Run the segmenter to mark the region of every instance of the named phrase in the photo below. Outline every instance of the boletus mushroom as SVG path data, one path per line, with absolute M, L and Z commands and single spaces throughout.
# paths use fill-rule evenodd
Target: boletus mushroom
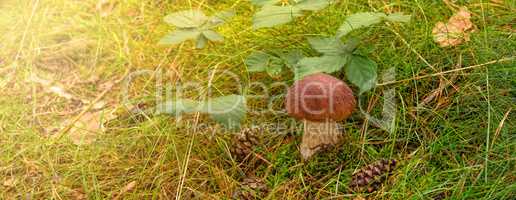
M 307 160 L 320 150 L 328 146 L 332 146 L 338 144 L 342 137 L 337 122 L 348 118 L 352 113 L 355 107 L 356 102 L 352 90 L 342 81 L 332 76 L 321 73 L 309 75 L 294 83 L 288 90 L 285 103 L 287 112 L 290 116 L 303 121 L 304 127 L 304 133 L 300 149 L 301 154 L 304 160 Z

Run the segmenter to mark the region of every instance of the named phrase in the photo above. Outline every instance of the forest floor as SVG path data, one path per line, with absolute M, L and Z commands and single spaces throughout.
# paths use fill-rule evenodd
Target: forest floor
M 269 189 L 261 195 L 266 199 L 516 199 L 516 28 L 516 1 L 507 0 L 440 1 L 372 1 L 360 0 L 342 1 L 318 12 L 311 12 L 289 24 L 257 30 L 252 30 L 252 17 L 257 9 L 248 1 L 223 0 L 219 1 L 189 0 L 176 1 L 138 0 L 120 0 L 113 4 L 98 4 L 98 0 L 1 0 L 0 5 L 0 155 L 0 199 L 230 199 L 241 187 L 243 178 L 254 177 Z M 283 81 L 290 85 L 292 73 L 273 79 L 262 73 L 248 73 L 244 60 L 254 50 L 283 49 L 300 49 L 309 54 L 314 54 L 306 40 L 306 36 L 332 36 L 347 15 L 368 11 L 399 12 L 412 15 L 411 23 L 404 24 L 383 23 L 360 31 L 365 35 L 363 51 L 378 63 L 379 77 L 377 88 L 358 97 L 361 103 L 351 118 L 340 123 L 345 129 L 345 143 L 303 162 L 298 151 L 302 133 L 299 129 L 283 130 L 267 129 L 260 135 L 265 142 L 243 162 L 231 154 L 233 132 L 215 123 L 207 116 L 197 113 L 176 118 L 169 116 L 129 116 L 138 105 L 151 104 L 165 95 L 159 88 L 164 85 L 192 84 L 180 97 L 198 100 L 209 97 L 237 94 L 246 96 L 260 93 L 260 87 L 253 87 L 252 83 L 259 82 L 269 85 Z M 222 43 L 209 43 L 205 49 L 195 49 L 191 42 L 173 46 L 158 45 L 158 41 L 173 28 L 162 20 L 168 13 L 198 7 L 209 14 L 228 9 L 236 10 L 235 18 L 216 29 L 226 38 Z M 456 5 L 468 7 L 475 29 L 469 41 L 454 47 L 442 48 L 433 41 L 432 30 L 436 22 L 448 20 L 457 9 Z M 373 193 L 352 191 L 348 186 L 352 174 L 361 167 L 381 159 L 396 159 L 398 164 L 384 184 Z M 283 112 L 249 112 L 243 127 L 284 127 L 295 122 Z M 270 87 L 267 96 L 248 102 L 249 110 L 261 110 L 270 102 L 271 108 L 282 109 L 285 90 Z M 373 124 L 366 114 L 382 119 L 386 91 L 393 91 L 395 109 L 389 115 L 393 119 L 387 131 Z M 380 74 L 392 68 L 397 80 L 409 80 L 384 84 Z M 82 123 L 82 128 L 76 127 L 73 122 Z

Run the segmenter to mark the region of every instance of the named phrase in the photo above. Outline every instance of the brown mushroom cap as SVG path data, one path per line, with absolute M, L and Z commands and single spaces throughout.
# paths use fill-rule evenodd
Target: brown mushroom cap
M 321 73 L 309 75 L 298 81 L 289 89 L 286 98 L 286 104 L 285 104 L 287 112 L 290 116 L 300 120 L 305 120 L 319 122 L 330 120 L 331 121 L 338 121 L 343 120 L 349 117 L 353 111 L 356 103 L 352 90 L 342 81 L 331 76 Z

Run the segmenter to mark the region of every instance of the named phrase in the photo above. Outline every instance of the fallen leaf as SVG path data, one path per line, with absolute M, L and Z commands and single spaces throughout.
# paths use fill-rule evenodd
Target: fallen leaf
M 432 32 L 434 37 L 434 41 L 442 47 L 456 46 L 466 41 L 466 42 L 470 40 L 469 34 L 474 31 L 473 24 L 470 20 L 471 14 L 467 9 L 463 7 L 449 19 L 447 23 L 439 22 L 436 24 Z
M 132 191 L 137 185 L 137 181 L 133 181 L 129 183 L 122 189 L 121 193 L 124 193 Z
M 99 85 L 98 88 L 100 91 L 111 90 L 115 84 L 116 83 L 112 81 L 108 81 L 106 82 L 105 82 Z
M 96 140 L 97 136 L 105 131 L 103 124 L 105 122 L 116 118 L 111 112 L 107 112 L 103 110 L 99 110 L 101 111 L 88 112 L 81 116 L 73 125 L 69 132 L 69 137 L 75 145 L 87 145 L 92 143 Z
M 516 33 L 516 27 L 515 29 L 514 24 L 516 24 L 516 23 L 512 24 L 507 24 L 502 26 L 501 28 L 502 30 L 514 33 Z
M 74 191 L 73 189 L 71 193 L 72 199 L 77 200 L 86 200 L 87 198 L 87 196 L 82 189 L 75 189 Z
M 3 186 L 11 188 L 14 188 L 16 186 L 16 182 L 17 182 L 15 178 L 13 177 L 12 177 L 8 179 L 3 182 Z
M 116 200 L 120 199 L 122 195 L 128 192 L 130 192 L 135 189 L 135 188 L 137 185 L 137 181 L 133 181 L 129 183 L 123 188 L 122 189 L 118 195 L 114 198 L 112 199 Z
M 110 15 L 115 7 L 117 3 L 113 0 L 99 0 L 96 5 L 96 10 L 100 15 L 102 17 L 106 17 Z
M 104 131 L 101 122 L 101 112 L 100 112 L 90 113 L 91 112 L 86 113 L 81 117 L 79 119 L 73 126 L 70 130 L 69 136 L 73 143 L 77 145 L 87 145 L 93 143 L 96 139 L 96 135 Z
M 37 163 L 37 162 L 24 159 L 22 161 L 25 166 L 26 170 L 27 173 L 25 174 L 32 178 L 34 178 L 38 177 L 42 175 L 42 172 L 40 168 Z
M 103 108 L 108 104 L 104 101 L 98 101 L 97 103 L 93 104 L 92 109 L 94 110 L 98 110 Z
M 52 183 L 57 184 L 61 182 L 62 182 L 63 178 L 56 174 L 55 173 L 52 177 Z
M 58 94 L 58 96 L 68 99 L 73 99 L 74 97 L 70 94 L 66 92 L 63 88 L 56 86 L 52 86 L 48 88 L 50 92 L 57 94 Z

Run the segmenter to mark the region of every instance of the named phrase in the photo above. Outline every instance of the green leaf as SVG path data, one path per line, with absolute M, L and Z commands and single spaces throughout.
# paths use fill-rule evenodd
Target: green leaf
M 184 113 L 191 113 L 198 112 L 202 110 L 201 104 L 195 101 L 186 99 L 177 99 L 179 100 L 172 101 L 168 101 L 157 105 L 156 108 L 155 114 L 159 115 L 160 114 L 169 114 L 175 116 L 179 116 Z
M 317 57 L 310 57 L 304 58 L 299 61 L 298 66 L 294 73 L 295 73 L 295 80 L 301 79 L 305 76 L 312 74 L 321 72 L 328 73 L 332 73 L 338 71 L 347 64 L 349 60 L 349 56 L 345 55 L 339 56 L 331 56 L 327 56 Z
M 197 37 L 196 45 L 196 49 L 201 49 L 205 47 L 208 41 L 208 39 L 203 35 L 199 35 L 198 39 Z
M 186 10 L 185 11 L 181 11 L 173 13 L 168 15 L 164 18 L 165 22 L 166 22 L 177 27 L 184 28 L 191 28 L 198 27 L 204 24 L 208 19 L 201 10 Z
M 209 113 L 211 118 L 217 122 L 222 124 L 228 128 L 238 128 L 245 117 L 247 110 L 245 99 L 243 96 L 235 95 L 228 95 L 230 96 L 225 96 L 211 99 L 204 103 L 202 110 L 206 113 Z
M 311 44 L 312 48 L 321 53 L 325 55 L 342 55 L 351 54 L 356 48 L 360 41 L 359 40 L 355 38 L 350 38 L 344 45 L 342 42 L 339 38 L 333 37 L 310 37 L 312 38 L 308 38 L 309 43 Z
M 340 40 L 340 39 L 333 37 L 310 37 L 312 38 L 308 38 L 308 42 L 311 44 L 312 48 L 319 52 L 320 53 L 327 55 L 339 55 L 343 53 L 343 46 L 344 46 Z
M 253 28 L 256 29 L 266 27 L 273 27 L 273 26 L 287 23 L 293 20 L 294 18 L 302 16 L 301 10 L 295 7 L 291 6 L 265 6 L 254 15 L 253 22 Z
M 390 14 L 384 18 L 387 20 L 393 22 L 402 22 L 406 23 L 410 21 L 411 16 L 409 15 L 405 15 L 401 13 L 392 13 L 394 14 Z
M 353 55 L 350 61 L 345 70 L 346 74 L 348 80 L 359 88 L 361 93 L 365 92 L 371 89 L 376 85 L 377 71 L 377 64 L 372 60 L 366 57 L 358 55 Z
M 316 11 L 321 10 L 325 8 L 331 4 L 333 2 L 330 0 L 304 0 L 294 6 L 302 10 L 312 11 Z
M 235 12 L 231 10 L 232 11 L 224 11 L 217 13 L 212 17 L 211 18 L 209 22 L 209 27 L 211 28 L 215 27 L 224 23 L 230 19 L 235 15 Z
M 279 75 L 282 71 L 284 65 L 283 60 L 279 58 L 269 54 L 261 52 L 253 52 L 246 60 L 245 62 L 248 67 L 248 71 L 251 72 L 263 72 L 263 71 L 267 72 L 270 76 L 274 77 Z
M 245 118 L 247 110 L 244 96 L 234 95 L 228 95 L 230 96 L 225 96 L 211 99 L 205 102 L 199 102 L 191 100 L 185 99 L 180 99 L 172 101 L 168 101 L 157 105 L 155 113 L 156 115 L 163 114 L 169 114 L 175 116 L 179 116 L 183 114 L 193 113 L 197 112 L 209 114 L 212 119 L 219 123 L 220 123 L 229 128 L 238 128 L 240 124 Z
M 248 72 L 261 72 L 265 71 L 269 61 L 271 55 L 261 52 L 253 52 L 251 55 L 246 58 L 245 63 L 248 67 Z
M 296 66 L 301 59 L 304 58 L 303 52 L 300 50 L 293 50 L 291 51 L 290 51 L 286 54 L 280 54 L 281 59 L 283 59 L 288 67 L 292 69 Z
M 283 67 L 283 61 L 280 59 L 276 57 L 270 57 L 266 67 L 266 72 L 272 77 L 276 77 L 280 75 L 282 71 Z
M 159 42 L 159 44 L 164 45 L 173 45 L 178 44 L 187 40 L 199 38 L 200 32 L 196 30 L 177 30 L 169 34 L 162 38 Z
M 339 27 L 337 35 L 341 37 L 356 29 L 363 28 L 361 27 L 366 27 L 382 22 L 383 20 L 387 20 L 393 22 L 410 22 L 410 15 L 404 15 L 401 13 L 395 13 L 387 15 L 385 13 L 377 12 L 362 12 L 360 13 L 356 13 L 351 15 L 347 17 L 343 24 Z
M 280 2 L 282 0 L 253 0 L 251 1 L 254 5 L 261 6 L 270 5 L 274 5 Z
M 360 44 L 360 40 L 358 38 L 352 37 L 350 38 L 349 38 L 347 42 L 343 45 L 342 50 L 344 52 L 347 54 L 350 54 L 354 52 L 359 44 Z
M 221 35 L 216 32 L 212 30 L 206 30 L 201 33 L 209 40 L 212 41 L 220 42 L 224 40 L 224 39 Z
M 219 12 L 213 15 L 212 19 L 218 19 L 224 21 L 226 21 L 230 19 L 235 16 L 235 11 L 231 10 L 229 10 L 225 11 Z
M 360 28 L 365 27 L 381 22 L 386 15 L 384 13 L 372 12 L 362 12 L 360 13 L 356 13 L 351 15 L 347 17 L 343 24 L 342 24 L 338 30 L 338 36 L 341 37 L 347 34 L 353 30 Z
M 321 69 L 317 69 L 316 66 L 302 66 L 298 65 L 293 69 L 294 75 L 294 81 L 295 81 L 299 80 L 308 75 L 322 72 Z

